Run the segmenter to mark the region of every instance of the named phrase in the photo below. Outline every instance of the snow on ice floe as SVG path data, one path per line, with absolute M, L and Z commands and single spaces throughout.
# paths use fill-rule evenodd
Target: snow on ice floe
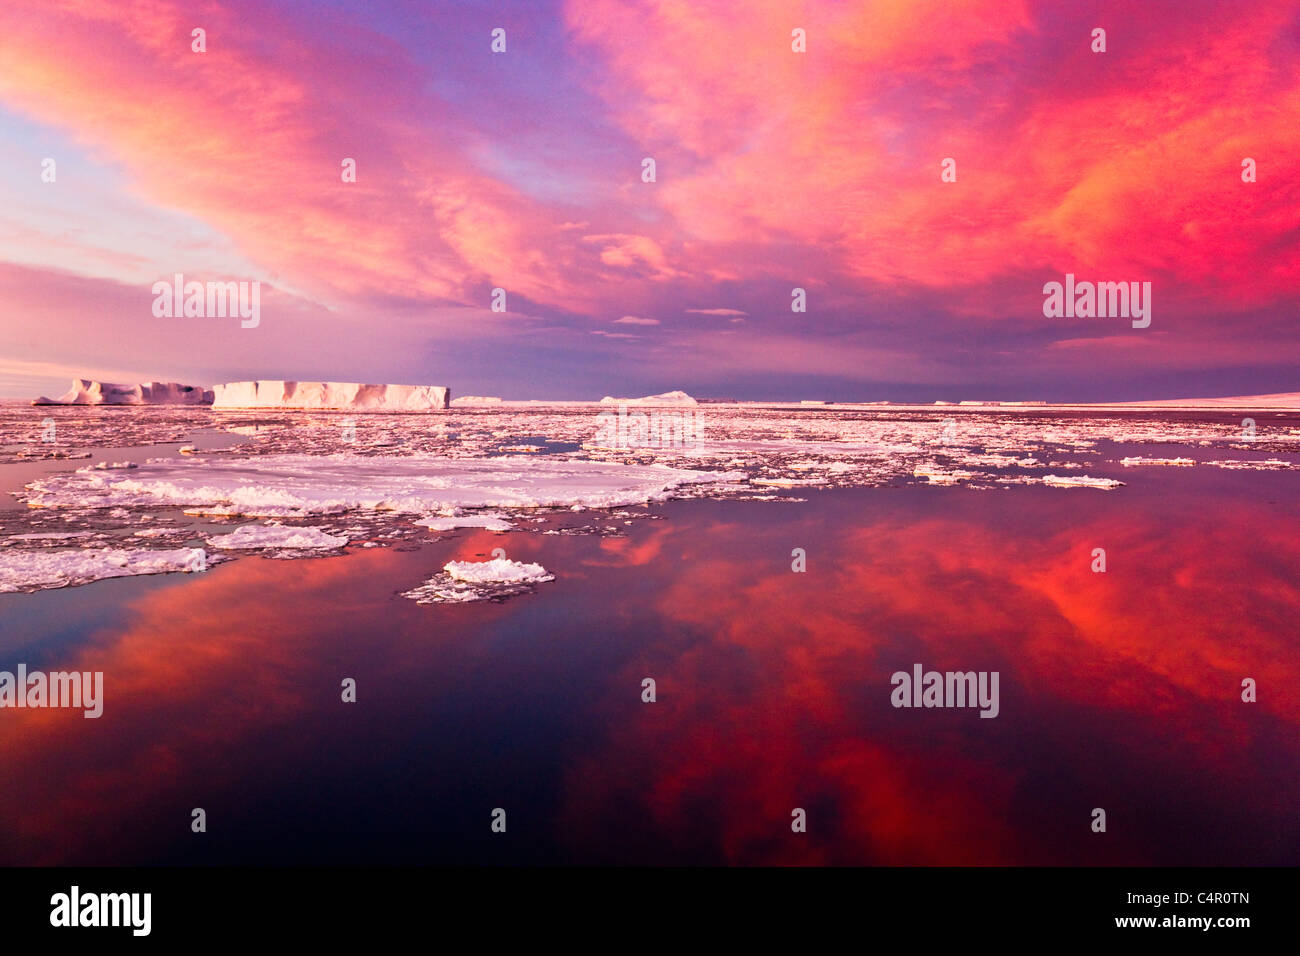
M 913 471 L 913 476 L 926 478 L 928 484 L 947 486 L 956 485 L 964 481 L 968 481 L 974 477 L 974 473 L 964 470 L 955 470 L 947 471 L 930 466 L 921 465 L 916 467 Z
M 336 513 L 347 509 L 427 514 L 479 508 L 616 507 L 666 499 L 682 486 L 736 476 L 667 467 L 520 457 L 449 459 L 438 455 L 368 456 L 341 453 L 328 455 L 268 455 L 245 458 L 152 460 L 133 472 L 78 472 L 54 475 L 27 485 L 27 502 L 32 507 L 83 508 L 176 506 L 229 515 L 261 515 L 273 511 L 304 515 Z
M 1205 461 L 1206 465 L 1233 470 L 1280 470 L 1292 468 L 1292 463 L 1283 460 L 1273 459 L 1251 460 L 1242 460 L 1228 459 L 1220 460 Z
M 11 535 L 8 540 L 13 541 L 44 540 L 62 540 L 89 537 L 93 536 L 93 532 L 87 531 L 74 531 L 70 532 L 36 532 Z
M 539 564 L 514 561 L 504 558 L 498 558 L 483 562 L 451 561 L 444 565 L 444 571 L 455 580 L 472 584 L 510 584 L 543 582 L 553 580 L 554 576 L 550 574 Z
M 1195 465 L 1195 460 L 1190 458 L 1160 458 L 1135 456 L 1122 458 L 1119 463 L 1125 467 L 1138 466 L 1172 466 L 1187 467 Z
M 448 531 L 461 528 L 479 528 L 499 532 L 512 530 L 515 526 L 502 516 L 493 514 L 481 514 L 483 515 L 441 516 L 434 516 L 418 520 L 414 523 L 418 526 L 425 527 L 435 531 Z
M 207 563 L 205 551 L 200 548 L 182 548 L 173 550 L 139 550 L 105 549 L 20 551 L 12 550 L 0 551 L 0 592 L 21 592 L 81 585 L 108 578 L 161 573 L 203 571 Z
M 554 576 L 539 564 L 518 562 L 503 557 L 482 562 L 452 561 L 444 565 L 443 571 L 425 583 L 402 594 L 420 604 L 443 603 L 459 603 L 504 597 L 532 590 L 534 585 L 555 580 Z
M 38 461 L 71 460 L 87 459 L 93 456 L 87 451 L 73 451 L 58 448 L 48 449 L 36 447 L 0 449 L 0 464 L 22 463 Z
M 1122 486 L 1124 482 L 1115 479 L 1097 478 L 1086 476 L 1060 476 L 1053 474 L 1036 479 L 1027 479 L 1031 481 L 1037 481 L 1050 486 L 1067 488 L 1076 487 L 1091 488 L 1107 490 Z
M 757 476 L 750 479 L 750 483 L 754 485 L 789 488 L 794 487 L 817 486 L 823 483 L 819 479 Z
M 322 528 L 309 526 L 297 527 L 278 525 L 246 525 L 237 528 L 232 532 L 211 537 L 207 541 L 212 547 L 225 550 L 293 549 L 298 550 L 334 549 L 344 547 L 349 540 L 346 536 L 326 533 Z

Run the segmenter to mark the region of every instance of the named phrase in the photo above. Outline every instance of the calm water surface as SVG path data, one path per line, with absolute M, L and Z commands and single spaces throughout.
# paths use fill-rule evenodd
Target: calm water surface
M 1293 864 L 1300 861 L 1300 668 L 1296 632 L 1300 614 L 1300 512 L 1294 475 L 1164 468 L 1128 470 L 1119 492 L 1019 487 L 1001 491 L 916 487 L 813 491 L 800 503 L 685 501 L 654 508 L 665 520 L 634 522 L 624 539 L 468 532 L 411 549 L 374 549 L 309 560 L 241 559 L 198 574 L 104 581 L 81 588 L 0 597 L 0 666 L 104 671 L 105 716 L 87 721 L 76 711 L 3 711 L 0 721 L 0 864 L 266 863 Z M 557 581 L 500 604 L 421 606 L 398 596 L 452 559 L 485 558 L 493 547 L 556 572 Z M 890 707 L 890 675 L 919 661 L 928 669 L 1000 671 L 1000 715 Z M 189 832 L 192 808 L 207 810 L 208 833 Z M 1259 703 L 1241 702 L 1241 678 L 1257 680 Z M 1090 832 L 1092 808 L 1107 809 L 1108 833 Z M 808 811 L 808 833 L 791 833 L 792 808 Z M 340 681 L 357 680 L 358 703 L 340 702 Z M 641 703 L 642 678 L 656 679 L 658 702 Z M 507 834 L 488 828 L 495 807 L 507 809 Z M 1107 549 L 1108 573 L 1090 571 L 1095 547 Z M 791 549 L 807 550 L 807 572 L 791 572 Z

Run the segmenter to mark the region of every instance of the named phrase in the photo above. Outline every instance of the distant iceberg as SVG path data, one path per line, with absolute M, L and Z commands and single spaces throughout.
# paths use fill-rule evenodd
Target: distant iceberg
M 447 387 L 430 386 L 260 380 L 215 385 L 213 404 L 215 408 L 280 408 L 390 412 L 420 412 L 449 408 L 450 393 Z
M 117 384 L 78 379 L 74 379 L 68 392 L 56 399 L 41 396 L 33 401 L 33 405 L 205 405 L 213 404 L 214 394 L 212 389 L 175 383 L 150 382 L 135 384 Z
M 606 396 L 601 399 L 601 404 L 657 405 L 694 405 L 698 404 L 697 400 L 683 391 L 675 390 L 659 394 L 638 398 L 618 398 Z

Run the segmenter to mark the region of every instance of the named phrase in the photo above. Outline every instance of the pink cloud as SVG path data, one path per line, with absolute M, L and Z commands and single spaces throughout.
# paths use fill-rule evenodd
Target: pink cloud
M 730 4 L 667 0 L 629 4 L 607 0 L 570 0 L 567 17 L 579 40 L 603 56 L 615 75 L 599 85 L 621 127 L 658 160 L 660 175 L 652 196 L 690 238 L 715 245 L 787 238 L 824 247 L 834 270 L 874 281 L 947 287 L 995 279 L 1012 269 L 1138 271 L 1146 278 L 1167 278 L 1234 306 L 1257 303 L 1294 288 L 1300 269 L 1295 247 L 1297 179 L 1281 159 L 1300 150 L 1300 82 L 1274 65 L 1297 11 L 1293 2 L 1272 2 L 1246 16 L 1189 18 L 1176 3 L 1111 9 L 1111 52 L 1094 55 L 1087 46 L 1092 21 L 1062 9 L 996 2 L 844 4 L 751 3 L 740 18 Z M 1262 163 L 1259 183 L 1242 184 L 1239 163 L 1247 155 Z M 791 53 L 788 36 L 793 25 L 808 29 L 808 53 Z M 940 160 L 956 159 L 957 182 L 941 182 Z M 1004 77 L 1019 68 L 1015 88 Z

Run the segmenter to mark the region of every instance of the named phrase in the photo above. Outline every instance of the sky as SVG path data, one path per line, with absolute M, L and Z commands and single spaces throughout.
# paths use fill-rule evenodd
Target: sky
M 1158 0 L 1038 2 L 1023 0 L 745 0 L 578 0 L 526 2 L 7 0 L 0 7 L 0 398 L 62 393 L 71 377 L 201 384 L 262 378 L 449 385 L 453 395 L 583 399 L 685 390 L 699 397 L 751 399 L 1116 401 L 1297 391 L 1300 218 L 1300 0 Z M 1151 282 L 1151 326 L 1135 329 L 1127 318 L 1046 317 L 1044 285 L 1070 275 L 1089 282 Z M 252 329 L 227 316 L 156 317 L 152 284 L 180 273 L 189 281 L 260 282 L 261 320 Z M 356 182 L 344 182 L 343 160 L 355 160 Z M 505 290 L 505 311 L 493 311 L 493 289 Z M 493 52 L 493 30 L 504 30 L 505 52 Z

